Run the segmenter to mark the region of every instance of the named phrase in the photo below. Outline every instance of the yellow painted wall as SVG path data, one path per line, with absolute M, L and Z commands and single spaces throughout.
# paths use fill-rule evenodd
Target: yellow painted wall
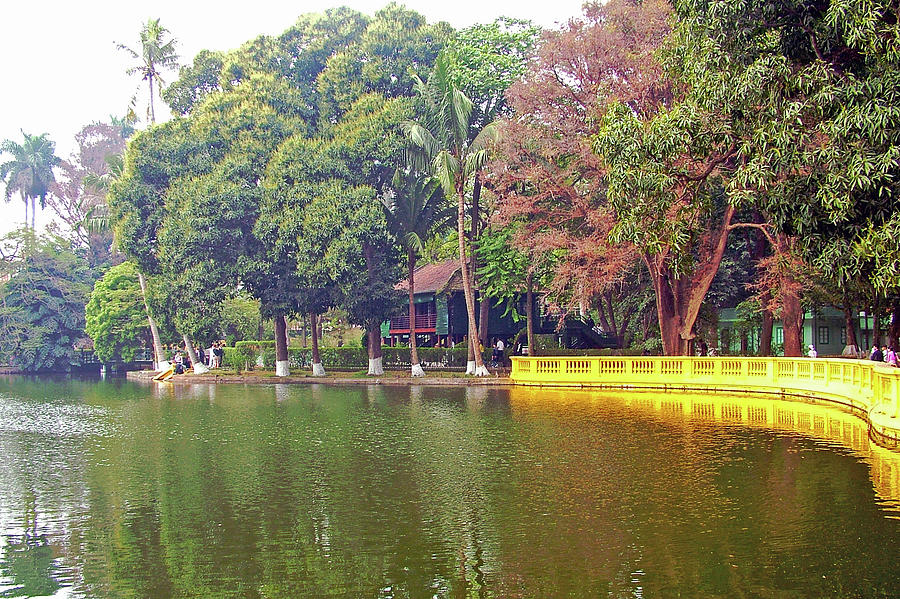
M 866 418 L 873 433 L 887 444 L 900 445 L 900 369 L 865 360 L 741 357 L 512 357 L 511 379 L 518 385 L 638 388 L 644 389 L 734 391 L 775 395 L 781 397 L 811 397 L 836 402 L 854 409 Z

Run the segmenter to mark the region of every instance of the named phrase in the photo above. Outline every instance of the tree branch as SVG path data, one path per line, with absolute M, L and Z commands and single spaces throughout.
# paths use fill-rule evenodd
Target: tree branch
M 739 228 L 752 228 L 760 230 L 765 236 L 770 243 L 774 246 L 775 244 L 775 240 L 769 229 L 768 225 L 756 223 L 735 223 L 728 226 L 728 231 L 730 231 Z

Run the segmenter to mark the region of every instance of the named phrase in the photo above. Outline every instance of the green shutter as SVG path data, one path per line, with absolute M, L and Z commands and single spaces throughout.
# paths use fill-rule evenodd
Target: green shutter
M 436 297 L 436 334 L 441 335 L 447 335 L 449 330 L 448 306 L 447 301 L 447 296 L 442 294 Z

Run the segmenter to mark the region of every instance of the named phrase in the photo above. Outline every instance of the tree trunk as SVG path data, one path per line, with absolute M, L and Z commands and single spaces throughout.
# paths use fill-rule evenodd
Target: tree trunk
M 309 327 L 312 332 L 311 340 L 312 352 L 311 366 L 313 376 L 325 376 L 325 370 L 321 360 L 319 348 L 318 321 L 317 315 L 312 312 L 309 315 Z
M 154 78 L 151 74 L 148 78 L 149 89 L 150 93 L 150 101 L 149 105 L 150 109 L 150 121 L 151 125 L 155 123 L 154 95 L 154 89 L 153 82 Z
M 141 290 L 152 339 L 154 358 L 154 369 L 159 370 L 167 369 L 169 365 L 165 357 L 160 338 L 157 325 L 150 312 L 149 303 L 147 297 L 147 287 L 145 278 L 142 273 L 138 270 L 138 279 Z
M 762 321 L 760 337 L 759 355 L 764 356 L 772 356 L 772 342 L 774 322 L 774 316 L 770 308 L 764 307 L 762 314 Z
M 801 308 L 799 295 L 793 292 L 782 290 L 782 317 L 784 337 L 784 357 L 799 357 L 804 355 L 802 339 L 802 333 L 803 313 Z
M 482 187 L 482 182 L 480 174 L 476 174 L 473 185 L 471 213 L 471 236 L 473 244 L 477 242 L 480 237 L 481 232 L 480 209 L 480 198 Z M 479 293 L 479 319 L 478 323 L 479 339 L 483 347 L 488 347 L 489 331 L 489 317 L 490 302 L 486 295 Z M 477 288 L 477 271 L 479 264 L 477 255 L 473 250 L 471 258 L 471 264 L 473 285 Z
M 526 325 L 527 335 L 526 340 L 530 357 L 536 355 L 536 348 L 534 344 L 534 324 L 533 320 L 534 308 L 533 277 L 532 273 L 528 272 L 526 279 Z
M 203 362 L 199 360 L 199 357 L 195 350 L 193 345 L 187 334 L 183 334 L 183 338 L 186 351 L 191 362 L 193 370 L 195 374 L 204 374 L 210 370 Z
M 898 342 L 898 337 L 900 337 L 900 302 L 894 301 L 891 308 L 892 312 L 891 321 L 888 333 L 889 337 L 888 343 L 895 351 L 899 349 Z
M 414 297 L 414 276 L 416 260 L 415 252 L 412 248 L 408 248 L 407 253 L 407 258 L 409 274 L 408 284 L 409 282 L 408 295 L 409 306 L 410 334 L 409 345 L 410 349 L 411 373 L 411 377 L 420 377 L 424 376 L 424 372 L 421 366 L 417 350 L 416 329 L 416 315 Z
M 483 362 L 483 357 L 477 349 L 478 337 L 475 316 L 474 294 L 472 280 L 469 271 L 469 267 L 466 257 L 464 216 L 465 218 L 465 203 L 464 190 L 461 183 L 457 185 L 458 207 L 458 221 L 459 255 L 463 287 L 467 312 L 469 345 L 474 354 L 473 359 L 475 376 L 485 376 L 489 373 Z
M 642 256 L 649 271 L 656 297 L 657 311 L 664 351 L 665 355 L 689 355 L 692 349 L 694 334 L 694 326 L 703 302 L 722 261 L 734 210 L 731 205 L 725 209 L 720 230 L 710 233 L 707 243 L 698 248 L 701 255 L 696 268 L 691 276 L 677 278 L 670 272 L 667 253 Z
M 880 315 L 880 310 L 878 306 L 876 306 L 870 309 L 873 316 L 873 345 L 881 346 L 882 342 L 882 331 Z
M 784 340 L 784 357 L 799 357 L 805 355 L 803 344 L 803 311 L 801 307 L 799 286 L 793 281 L 789 273 L 783 271 L 780 277 L 780 290 L 781 316 L 783 324 Z M 787 257 L 791 251 L 791 238 L 780 232 L 776 237 L 776 253 Z
M 487 347 L 489 343 L 489 325 L 490 303 L 490 298 L 483 293 L 479 295 L 480 300 L 479 307 L 479 340 L 483 346 Z
M 368 375 L 379 376 L 384 375 L 383 364 L 383 356 L 381 344 L 381 331 L 379 326 L 374 326 L 367 331 L 368 339 L 368 346 L 369 364 Z
M 276 376 L 282 377 L 290 375 L 287 333 L 287 326 L 284 313 L 280 312 L 276 312 L 274 317 L 275 345 L 276 358 L 275 371 Z
M 846 343 L 842 353 L 844 355 L 851 355 L 858 358 L 860 351 L 857 339 L 856 326 L 854 315 L 855 310 L 845 303 L 843 311 L 844 315 L 846 335 Z
M 664 355 L 684 355 L 681 346 L 679 319 L 676 312 L 673 291 L 664 273 L 655 272 L 651 269 L 651 278 L 655 293 L 658 319 Z

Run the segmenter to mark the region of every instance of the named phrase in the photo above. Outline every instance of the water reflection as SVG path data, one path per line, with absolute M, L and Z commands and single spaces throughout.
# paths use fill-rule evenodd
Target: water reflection
M 0 386 L 0 538 L 5 538 L 0 593 L 31 596 L 64 592 L 77 597 L 338 597 L 753 596 L 890 596 L 900 594 L 894 563 L 900 546 L 898 465 L 900 456 L 869 444 L 864 424 L 852 415 L 810 404 L 702 396 L 486 388 L 270 386 L 140 386 L 111 381 L 42 383 L 5 379 Z
M 37 523 L 36 498 L 34 492 L 27 492 L 24 499 L 25 511 L 22 526 L 24 530 L 20 535 L 7 535 L 0 559 L 0 576 L 5 583 L 0 588 L 0 597 L 18 597 L 53 596 L 62 586 L 58 579 L 59 573 L 55 557 L 57 552 L 50 544 L 46 535 L 39 532 Z

